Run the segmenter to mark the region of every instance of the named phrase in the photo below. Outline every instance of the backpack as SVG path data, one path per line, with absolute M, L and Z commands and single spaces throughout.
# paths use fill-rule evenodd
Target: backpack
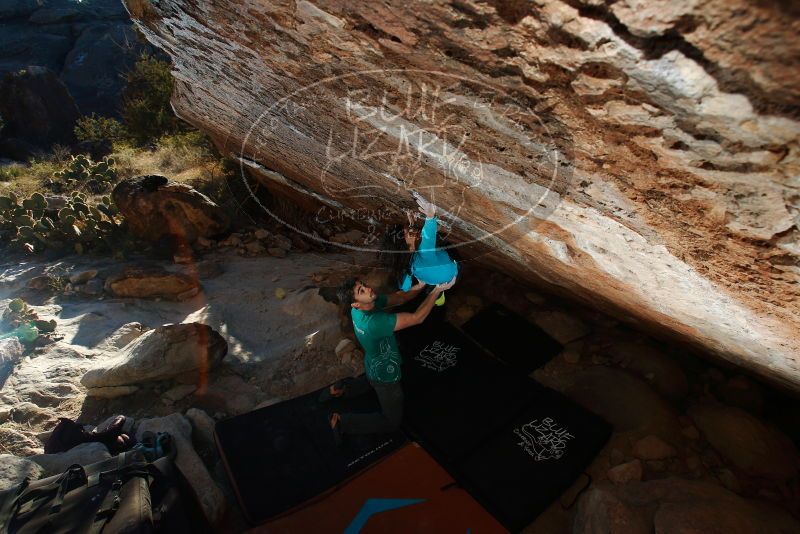
M 189 485 L 173 462 L 174 455 L 164 456 L 149 463 L 139 451 L 131 451 L 84 467 L 76 464 L 61 474 L 36 481 L 26 481 L 0 493 L 0 533 L 19 534 L 47 533 L 58 534 L 95 534 L 99 533 L 144 534 L 164 532 L 180 534 L 211 531 Z

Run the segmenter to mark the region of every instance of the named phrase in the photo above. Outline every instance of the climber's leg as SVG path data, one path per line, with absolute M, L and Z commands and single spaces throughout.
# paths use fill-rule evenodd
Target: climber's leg
M 366 434 L 391 432 L 399 428 L 402 421 L 404 397 L 400 381 L 392 383 L 372 383 L 377 395 L 380 406 L 380 411 L 369 413 L 351 413 L 339 414 L 338 424 L 339 432 L 343 434 Z

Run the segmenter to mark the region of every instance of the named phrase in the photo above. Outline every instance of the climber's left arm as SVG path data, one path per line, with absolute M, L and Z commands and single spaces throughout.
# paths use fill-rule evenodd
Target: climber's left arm
M 386 307 L 401 305 L 415 298 L 424 287 L 426 284 L 422 282 L 419 282 L 408 291 L 397 291 L 387 295 Z

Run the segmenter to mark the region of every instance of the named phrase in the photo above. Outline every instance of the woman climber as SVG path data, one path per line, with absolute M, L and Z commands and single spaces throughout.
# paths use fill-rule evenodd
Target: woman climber
M 408 212 L 409 225 L 404 229 L 400 224 L 391 226 L 385 236 L 380 258 L 383 266 L 389 270 L 400 290 L 407 291 L 412 287 L 414 278 L 431 286 L 447 283 L 455 279 L 459 271 L 457 262 L 444 250 L 437 248 L 436 243 L 437 225 L 436 206 L 418 197 L 417 202 L 421 213 L 425 215 L 425 221 L 420 231 L 415 224 L 413 216 Z M 434 304 L 442 306 L 446 300 L 443 292 Z

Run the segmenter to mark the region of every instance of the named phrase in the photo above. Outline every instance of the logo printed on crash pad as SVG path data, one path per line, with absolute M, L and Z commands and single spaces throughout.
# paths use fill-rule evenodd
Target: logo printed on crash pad
M 433 370 L 437 372 L 441 372 L 449 368 L 454 367 L 457 363 L 457 353 L 461 347 L 446 344 L 440 341 L 436 341 L 428 345 L 414 358 L 424 367 Z
M 575 438 L 565 427 L 559 426 L 551 417 L 543 419 L 536 419 L 515 429 L 514 433 L 522 440 L 517 444 L 537 461 L 561 458 L 565 453 L 568 440 Z

